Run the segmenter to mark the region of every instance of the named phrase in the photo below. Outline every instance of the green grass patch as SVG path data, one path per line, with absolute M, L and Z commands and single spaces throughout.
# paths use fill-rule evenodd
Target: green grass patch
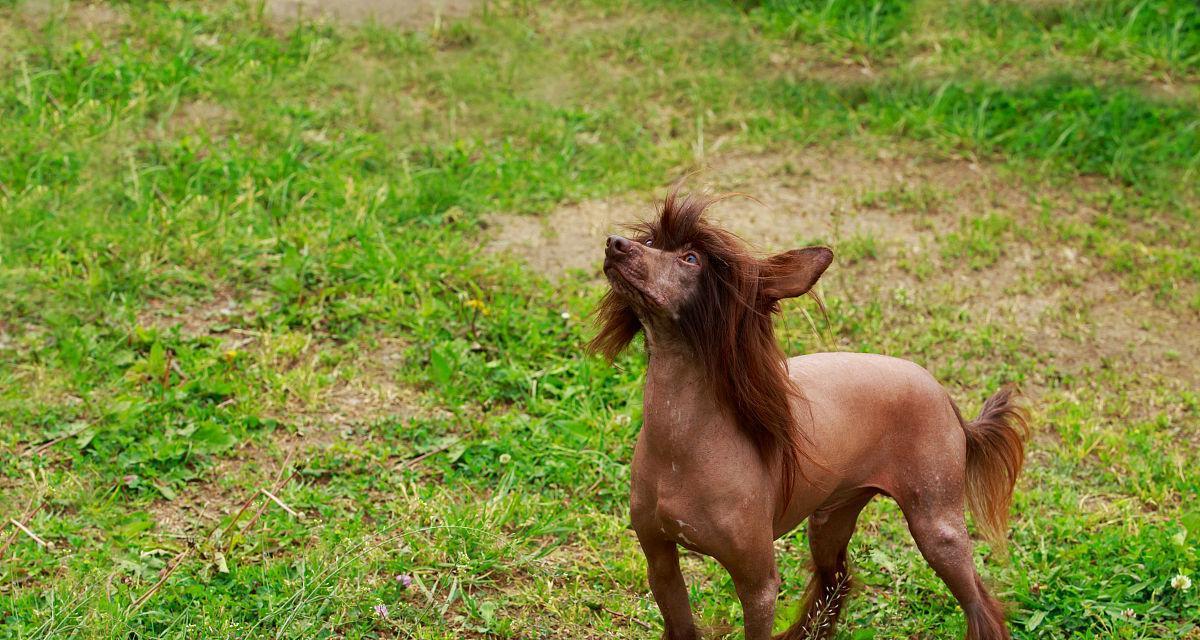
M 1151 291 L 1162 313 L 1193 313 L 1200 274 L 1194 207 L 1200 147 L 1197 108 L 1074 76 L 1005 84 L 983 76 L 933 80 L 893 68 L 858 84 L 794 75 L 778 64 L 813 51 L 822 65 L 850 56 L 884 61 L 908 54 L 911 27 L 929 16 L 925 3 L 764 3 L 755 7 L 653 3 L 504 4 L 436 28 L 272 23 L 255 3 L 114 3 L 112 21 L 92 29 L 63 8 L 36 19 L 11 2 L 1 8 L 0 101 L 6 143 L 0 161 L 0 507 L 4 521 L 40 504 L 28 525 L 53 548 L 18 533 L 0 561 L 0 637 L 532 637 L 657 637 L 659 629 L 636 543 L 626 528 L 628 462 L 639 425 L 642 354 L 632 353 L 613 366 L 582 353 L 599 288 L 580 275 L 551 282 L 509 257 L 483 252 L 488 212 L 541 213 L 563 203 L 654 189 L 724 152 L 802 152 L 806 145 L 893 143 L 920 156 L 991 159 L 1017 184 L 1095 182 L 1060 211 L 1047 202 L 1020 219 L 988 211 L 948 223 L 937 216 L 946 196 L 917 185 L 863 194 L 859 206 L 916 215 L 940 237 L 929 255 L 907 250 L 895 271 L 873 234 L 843 240 L 843 262 L 826 286 L 829 326 L 809 302 L 790 307 L 782 334 L 789 352 L 833 348 L 886 352 L 925 363 L 970 408 L 1001 381 L 1040 387 L 1040 434 L 1018 500 L 1011 564 L 986 563 L 1013 612 L 1017 637 L 1162 637 L 1193 632 L 1198 593 L 1170 587 L 1177 573 L 1197 577 L 1196 517 L 1185 498 L 1199 490 L 1189 460 L 1200 410 L 1195 394 L 1156 374 L 1055 361 L 1006 316 L 973 317 L 946 272 L 992 274 L 1022 253 L 1072 248 L 1133 291 Z M 847 638 L 961 634 L 961 617 L 942 585 L 915 553 L 893 506 L 873 507 L 852 550 L 868 583 L 847 614 Z M 1196 52 L 1186 5 L 1148 5 L 1125 23 L 1092 7 L 1031 24 L 969 4 L 944 19 L 991 21 L 974 45 L 1025 30 L 1089 59 L 1190 74 Z M 703 620 L 726 622 L 741 615 L 724 571 L 689 557 L 695 600 Z M 805 536 L 796 532 L 781 543 L 786 604 L 797 600 L 805 574 Z M 406 391 L 386 401 L 361 400 L 356 383 Z M 284 473 L 276 498 L 305 517 L 297 518 L 260 493 Z M 1084 333 L 1088 309 L 1067 309 L 1071 329 Z M 897 270 L 913 273 L 923 289 L 895 283 Z M 1034 57 L 1039 46 L 1022 38 L 1008 44 Z
M 1070 60 L 1110 63 L 1133 76 L 1162 73 L 1193 77 L 1200 67 L 1200 8 L 1187 0 L 1125 0 L 1102 2 L 1027 3 L 1008 0 L 993 2 L 978 0 L 956 3 L 922 2 L 852 2 L 837 0 L 783 2 L 765 1 L 733 3 L 748 14 L 750 21 L 767 32 L 819 47 L 836 56 L 852 55 L 883 62 L 901 62 L 916 56 L 929 56 L 942 65 L 964 70 L 981 63 L 992 68 L 1029 63 L 1058 66 Z

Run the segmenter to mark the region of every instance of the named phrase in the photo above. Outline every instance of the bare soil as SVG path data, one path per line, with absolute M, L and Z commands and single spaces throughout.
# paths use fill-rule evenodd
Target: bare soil
M 374 23 L 382 26 L 408 28 L 420 28 L 430 25 L 439 20 L 463 17 L 480 4 L 479 0 L 266 0 L 265 6 L 268 13 L 278 20 L 285 21 L 320 17 L 351 24 Z
M 64 20 L 73 25 L 87 31 L 98 31 L 123 26 L 128 22 L 128 18 L 118 7 L 106 2 L 71 2 L 67 0 L 18 0 L 17 7 L 19 11 L 17 15 L 22 18 L 27 26 L 40 26 L 51 20 Z
M 236 124 L 236 114 L 226 106 L 206 100 L 180 102 L 161 124 L 162 130 L 167 138 L 176 138 L 181 134 L 204 131 L 214 138 L 221 137 Z
M 281 474 L 289 474 L 319 453 L 336 447 L 349 451 L 359 449 L 372 438 L 371 425 L 386 419 L 406 420 L 422 413 L 418 392 L 396 381 L 398 369 L 403 365 L 404 341 L 380 335 L 375 341 L 375 347 L 322 374 L 334 379 L 311 395 L 291 395 L 277 406 L 263 407 L 262 415 L 290 426 L 278 429 L 263 443 L 247 442 L 196 481 L 182 488 L 173 500 L 159 499 L 147 507 L 157 523 L 159 532 L 169 537 L 185 537 L 206 534 L 223 518 L 233 513 L 260 489 L 269 489 Z M 281 356 L 271 338 L 252 331 L 228 327 L 252 319 L 255 294 L 243 299 L 220 290 L 209 300 L 161 300 L 152 302 L 138 316 L 138 325 L 163 331 L 176 331 L 188 338 L 209 337 L 221 340 L 224 349 L 242 351 L 261 365 L 280 372 L 309 365 L 318 354 L 332 347 L 315 339 L 294 355 Z
M 232 455 L 224 458 L 199 481 L 188 484 L 174 500 L 156 500 L 148 509 L 155 518 L 160 532 L 170 536 L 190 536 L 207 533 L 223 518 L 232 514 L 248 499 L 263 500 L 262 496 L 254 497 L 262 489 L 270 489 L 276 482 L 302 467 L 315 455 L 333 448 L 351 451 L 359 449 L 372 438 L 370 426 L 383 419 L 405 420 L 421 414 L 418 392 L 395 381 L 395 369 L 400 365 L 402 346 L 399 341 L 382 340 L 378 348 L 353 366 L 356 373 L 342 377 L 312 400 L 290 402 L 276 418 L 294 426 L 294 430 L 278 430 L 264 443 L 246 442 Z M 392 461 L 380 460 L 380 466 L 388 466 Z
M 859 205 L 864 197 L 891 189 L 911 190 L 922 185 L 944 192 L 989 190 L 994 180 L 976 165 L 967 162 L 923 163 L 868 156 L 852 148 L 837 151 L 815 150 L 790 156 L 768 155 L 738 155 L 716 159 L 686 185 L 685 190 L 704 191 L 714 194 L 741 193 L 748 197 L 727 199 L 711 207 L 711 217 L 764 251 L 776 251 L 815 241 L 831 242 L 868 233 L 904 246 L 917 247 L 936 238 L 931 229 L 918 230 L 915 216 L 895 215 L 882 208 Z M 598 277 L 605 236 L 621 231 L 625 225 L 654 216 L 657 197 L 630 194 L 609 199 L 572 204 L 543 217 L 501 213 L 486 218 L 494 231 L 488 250 L 515 252 L 539 272 L 552 278 L 571 270 L 581 269 Z
M 988 212 L 1008 216 L 1019 225 L 1038 216 L 1029 185 L 1019 184 L 995 168 L 967 160 L 925 160 L 898 153 L 842 147 L 827 149 L 812 148 L 795 154 L 735 155 L 714 159 L 704 171 L 690 178 L 684 190 L 718 193 L 739 192 L 754 198 L 732 198 L 713 205 L 712 217 L 766 252 L 822 242 L 837 248 L 854 238 L 873 237 L 879 250 L 875 258 L 837 261 L 823 282 L 826 294 L 862 301 L 877 298 L 896 313 L 911 313 L 925 301 L 960 303 L 974 320 L 1011 327 L 1056 366 L 1077 373 L 1119 366 L 1193 388 L 1200 384 L 1200 368 L 1188 354 L 1200 353 L 1200 317 L 1165 309 L 1148 294 L 1130 293 L 1092 257 L 1041 239 L 1000 238 L 1006 254 L 995 264 L 976 269 L 940 257 L 940 243 L 964 221 Z M 512 253 L 552 280 L 579 269 L 598 282 L 605 237 L 633 221 L 654 216 L 657 195 L 631 194 L 565 206 L 544 217 L 504 214 L 489 216 L 490 251 Z M 1075 194 L 1060 188 L 1036 189 L 1037 196 L 1063 205 L 1061 214 L 1087 219 L 1096 213 L 1079 202 L 1078 194 L 1103 186 L 1085 178 L 1074 185 Z M 936 272 L 922 280 L 900 266 L 902 260 L 932 259 Z M 916 304 L 896 306 L 891 294 L 904 291 Z

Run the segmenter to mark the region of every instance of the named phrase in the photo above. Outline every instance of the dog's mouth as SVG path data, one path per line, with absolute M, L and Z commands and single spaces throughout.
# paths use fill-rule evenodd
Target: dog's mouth
M 614 290 L 632 304 L 650 310 L 661 308 L 664 306 L 661 300 L 644 290 L 639 283 L 639 279 L 626 272 L 627 267 L 622 262 L 615 262 L 605 259 L 603 270 Z

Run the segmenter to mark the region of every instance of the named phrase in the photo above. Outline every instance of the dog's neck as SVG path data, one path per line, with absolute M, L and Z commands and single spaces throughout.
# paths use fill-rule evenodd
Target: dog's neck
M 704 364 L 682 338 L 669 330 L 647 326 L 646 335 L 649 354 L 644 395 L 643 429 L 647 444 L 652 451 L 677 457 L 712 442 L 713 437 L 738 437 L 736 426 L 707 383 Z

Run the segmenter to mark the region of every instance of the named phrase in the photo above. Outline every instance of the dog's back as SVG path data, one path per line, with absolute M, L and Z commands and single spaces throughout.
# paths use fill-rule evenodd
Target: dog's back
M 966 438 L 948 394 L 929 372 L 912 362 L 883 355 L 839 352 L 810 354 L 788 360 L 789 373 L 803 394 L 794 404 L 798 422 L 808 431 L 818 458 L 839 480 L 840 487 L 871 486 L 890 494 L 905 489 L 906 479 L 936 477 L 952 482 L 952 475 L 962 473 L 966 455 Z

